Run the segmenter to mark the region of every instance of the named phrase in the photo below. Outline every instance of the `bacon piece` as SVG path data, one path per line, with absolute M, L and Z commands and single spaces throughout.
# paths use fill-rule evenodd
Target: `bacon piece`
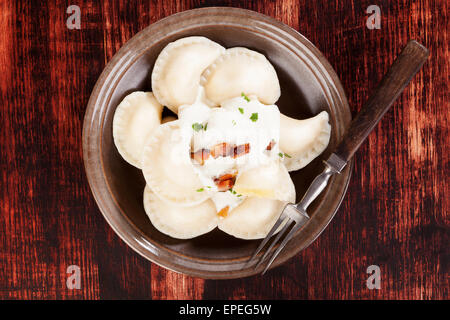
M 226 217 L 227 217 L 229 209 L 229 206 L 226 206 L 220 210 L 217 214 L 220 216 L 225 218 Z
M 229 155 L 230 154 L 230 150 L 232 150 L 232 148 L 231 146 L 224 142 L 222 143 L 217 144 L 211 148 L 211 154 L 213 158 L 217 158 L 220 156 L 225 157 Z
M 215 183 L 217 187 L 219 192 L 224 192 L 230 190 L 234 185 L 234 181 L 231 179 L 227 180 L 221 181 L 215 181 Z
M 234 173 L 228 173 L 230 174 L 225 174 L 221 176 L 220 177 L 215 179 L 215 180 L 219 181 L 223 181 L 232 179 L 236 177 L 236 174 Z
M 214 183 L 215 183 L 217 187 L 219 192 L 224 192 L 229 190 L 232 189 L 235 183 L 235 177 L 231 177 L 233 178 L 225 179 L 227 180 L 214 179 Z
M 203 165 L 204 161 L 208 159 L 210 155 L 215 159 L 219 157 L 224 157 L 231 156 L 232 158 L 236 158 L 246 154 L 250 152 L 250 144 L 248 143 L 240 145 L 231 145 L 227 143 L 223 142 L 215 145 L 211 149 L 200 149 L 195 152 L 191 152 L 191 158 L 198 162 L 199 164 Z
M 225 174 L 219 177 L 214 179 L 214 183 L 215 183 L 218 189 L 218 191 L 223 192 L 230 190 L 234 186 L 236 178 L 237 172 L 229 174 Z
M 273 150 L 271 149 L 275 146 L 276 142 L 273 140 L 271 140 L 271 141 L 266 148 L 266 150 L 270 150 L 268 151 Z
M 202 165 L 204 164 L 204 161 L 208 159 L 210 155 L 210 150 L 208 149 L 199 149 L 199 150 L 195 152 L 191 152 L 191 159 L 193 159 L 198 163 Z
M 250 145 L 251 144 L 247 143 L 246 144 L 235 146 L 233 150 L 233 154 L 232 157 L 235 158 L 236 158 L 249 153 L 250 151 Z

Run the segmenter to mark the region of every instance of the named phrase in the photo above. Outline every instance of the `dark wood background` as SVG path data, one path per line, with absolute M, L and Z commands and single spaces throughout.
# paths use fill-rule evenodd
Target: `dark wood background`
M 0 194 L 0 299 L 126 299 L 130 298 L 167 299 L 362 299 L 448 299 L 449 272 L 449 133 L 448 6 L 446 0 L 396 1 L 160 1 L 88 1 L 75 0 L 52 3 L 32 1 L 0 1 L 0 93 L 1 101 L 0 149 L 1 181 Z M 266 276 L 227 281 L 207 281 L 170 272 L 143 259 L 118 238 L 102 217 L 91 194 L 84 172 L 81 147 L 82 122 L 90 93 L 104 66 L 124 43 L 140 30 L 166 16 L 188 9 L 212 5 L 248 8 L 276 18 L 302 33 L 324 53 L 342 81 L 354 115 L 361 106 L 408 39 L 416 39 L 430 49 L 432 56 L 356 155 L 354 173 L 345 199 L 334 220 L 314 244 L 283 266 L 269 272 Z M 80 290 L 66 289 L 66 268 L 72 264 L 81 266 L 82 281 Z M 81 9 L 81 30 L 66 29 L 67 7 L 76 3 Z M 381 30 L 368 30 L 366 9 L 371 3 L 381 7 Z M 378 264 L 381 270 L 381 290 L 368 290 L 366 267 Z

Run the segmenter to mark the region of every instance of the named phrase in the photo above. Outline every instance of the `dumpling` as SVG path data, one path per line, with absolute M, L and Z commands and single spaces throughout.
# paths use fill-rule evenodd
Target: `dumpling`
M 113 120 L 113 134 L 114 142 L 119 152 L 124 159 L 135 167 L 141 168 L 142 155 L 145 144 L 149 137 L 156 127 L 158 127 L 161 121 L 161 116 L 163 107 L 155 98 L 151 92 L 145 92 L 137 91 L 126 96 L 118 106 L 115 112 Z
M 165 200 L 178 205 L 188 206 L 197 204 L 206 200 L 210 195 L 208 190 L 201 192 L 203 186 L 198 176 L 195 172 L 190 157 L 190 137 L 182 133 L 178 125 L 179 121 L 177 120 L 160 125 L 155 131 L 144 150 L 142 168 L 144 177 L 148 185 L 156 195 Z
M 243 201 L 240 205 L 231 211 L 226 218 L 219 220 L 218 225 L 219 229 L 238 238 L 247 239 L 257 239 L 264 238 L 271 229 L 277 220 L 286 204 L 286 202 L 264 198 L 249 197 Z M 295 193 L 290 196 L 289 202 L 295 202 Z
M 249 170 L 245 171 L 237 177 L 233 190 L 240 194 L 251 197 L 274 199 L 284 201 L 291 201 L 293 196 L 295 200 L 295 187 L 291 178 L 284 164 L 278 161 L 273 161 L 266 165 L 256 167 Z
M 327 111 L 323 111 L 314 117 L 303 120 L 298 120 L 280 114 L 280 150 L 285 154 L 284 159 L 284 164 L 289 171 L 299 170 L 308 164 L 325 150 L 329 143 L 331 132 L 331 127 L 328 122 L 329 118 Z
M 170 43 L 162 50 L 157 59 L 154 66 L 151 77 L 153 91 L 158 101 L 176 113 L 180 105 L 191 104 L 196 100 L 199 89 L 199 83 L 202 72 L 219 56 L 225 51 L 225 48 L 214 42 L 204 37 L 194 36 L 180 39 Z
M 241 47 L 236 47 L 227 50 L 212 63 L 203 73 L 201 79 L 201 83 L 205 89 L 205 95 L 209 105 L 216 106 L 229 99 L 239 96 L 243 93 L 249 96 L 254 95 L 262 102 L 269 105 L 274 104 L 280 96 L 280 84 L 275 70 L 265 56 L 257 52 Z
M 193 206 L 187 206 L 181 207 L 165 201 L 156 196 L 147 185 L 144 191 L 144 208 L 154 227 L 161 232 L 174 238 L 183 239 L 193 238 L 199 236 L 212 230 L 217 226 L 218 218 L 215 207 L 210 199 Z

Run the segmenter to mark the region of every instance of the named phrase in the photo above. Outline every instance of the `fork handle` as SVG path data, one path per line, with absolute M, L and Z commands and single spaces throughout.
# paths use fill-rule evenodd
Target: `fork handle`
M 351 123 L 349 128 L 346 133 L 344 138 L 337 148 L 335 154 L 344 161 L 348 162 L 355 152 L 378 123 L 397 98 L 428 58 L 429 53 L 428 49 L 416 41 L 411 39 L 393 63 L 374 92 Z
M 411 40 L 402 51 L 383 78 L 376 90 L 351 123 L 344 138 L 335 151 L 325 162 L 326 168 L 312 182 L 301 201 L 295 206 L 306 213 L 306 209 L 311 203 L 325 188 L 331 176 L 335 173 L 340 173 L 355 152 L 367 137 L 413 77 L 419 70 L 427 59 L 430 52 L 415 40 Z

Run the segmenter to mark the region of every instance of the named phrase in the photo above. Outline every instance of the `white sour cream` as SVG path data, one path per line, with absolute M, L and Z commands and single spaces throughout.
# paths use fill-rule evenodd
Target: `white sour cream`
M 269 163 L 278 157 L 279 149 L 280 113 L 276 105 L 264 105 L 255 98 L 248 100 L 242 96 L 225 101 L 219 108 L 211 108 L 204 104 L 201 91 L 195 104 L 181 106 L 178 111 L 179 123 L 184 135 L 191 137 L 191 151 L 206 150 L 212 150 L 215 145 L 225 143 L 229 146 L 249 146 L 248 152 L 235 158 L 228 156 L 208 157 L 202 164 L 192 159 L 194 168 L 204 186 L 200 192 L 211 192 L 211 198 L 215 204 L 217 212 L 229 205 L 228 212 L 240 204 L 245 198 L 232 190 L 222 192 L 218 190 L 214 180 L 226 174 L 238 173 L 236 179 L 241 173 L 253 168 Z M 271 150 L 266 149 L 271 143 Z

